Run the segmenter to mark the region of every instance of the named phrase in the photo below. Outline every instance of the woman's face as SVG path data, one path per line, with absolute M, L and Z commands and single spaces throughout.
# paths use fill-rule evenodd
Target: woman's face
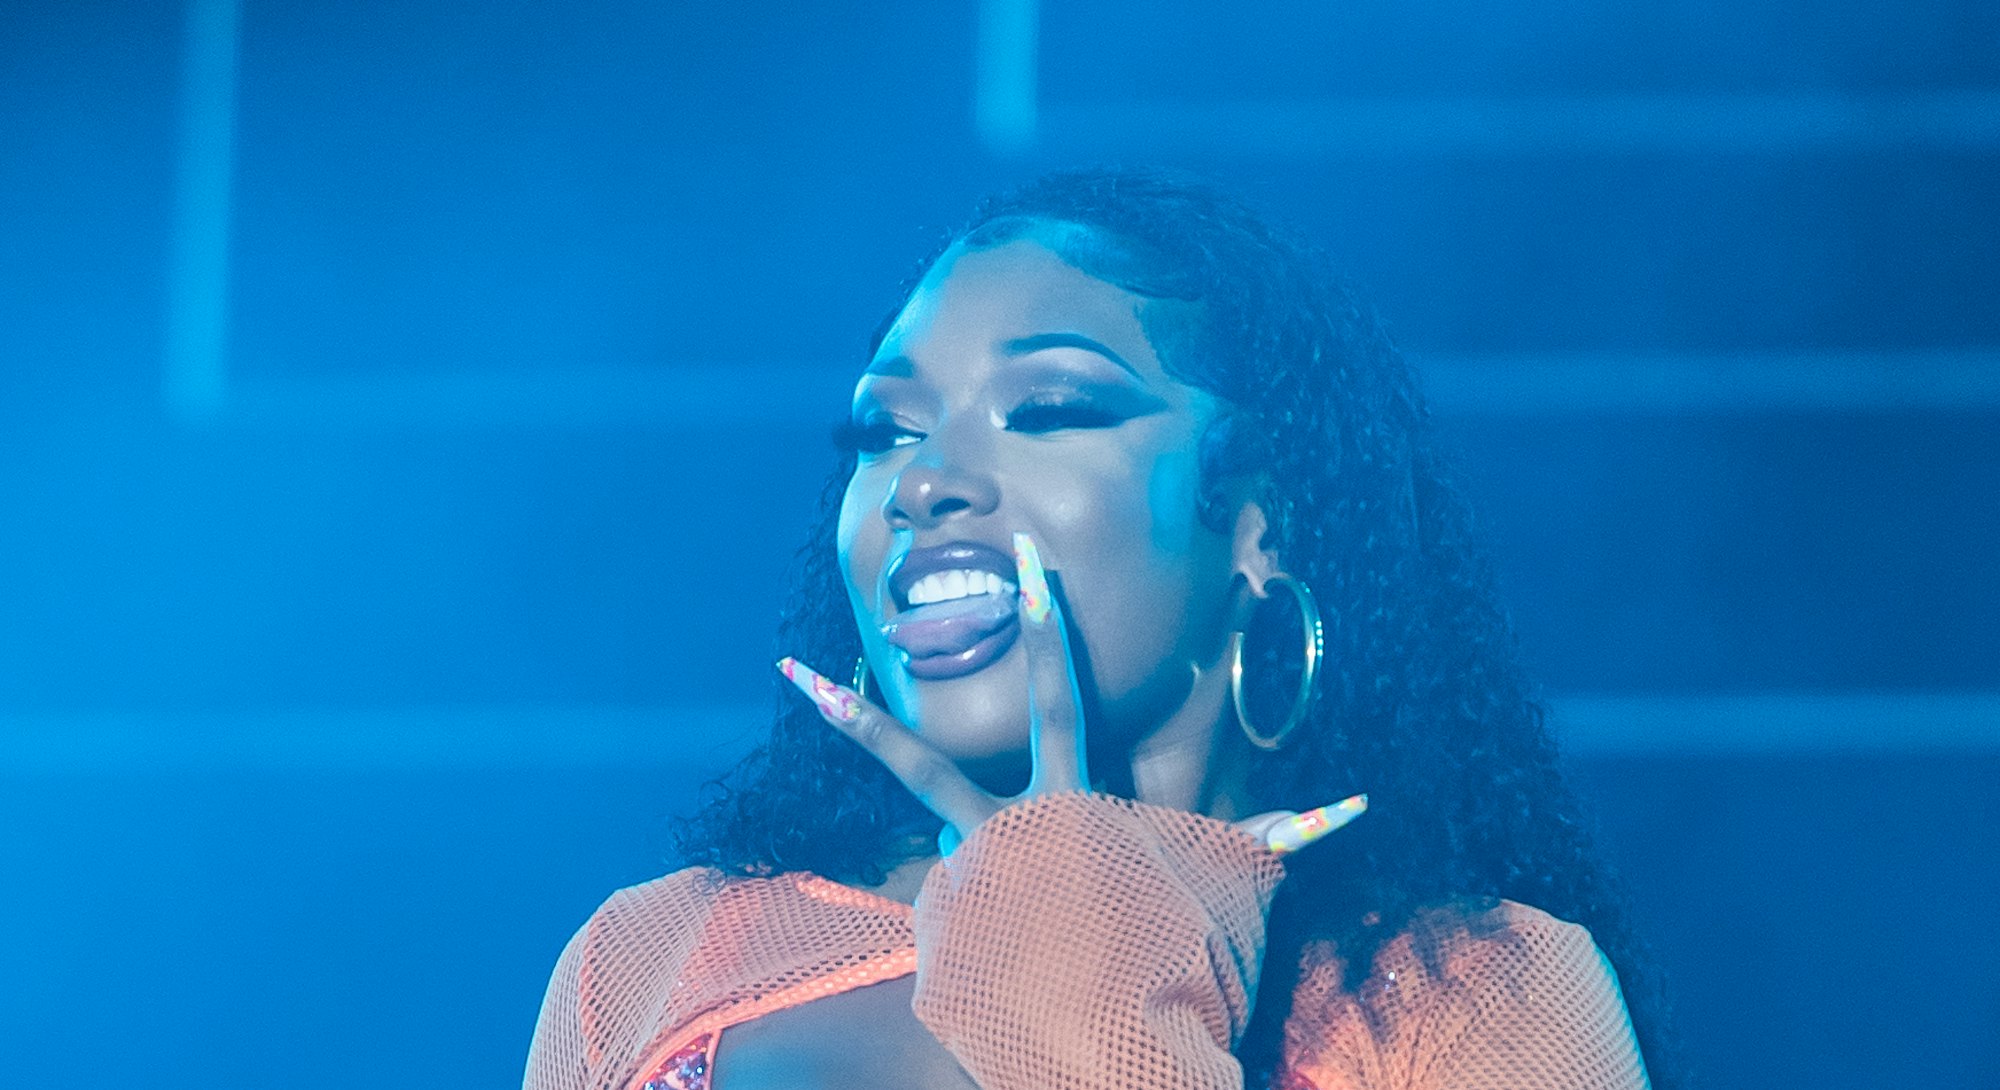
M 849 433 L 861 451 L 841 509 L 837 546 L 851 603 L 886 706 L 976 776 L 1001 783 L 1024 771 L 1028 740 L 1027 684 L 1015 615 L 1012 534 L 1029 533 L 1060 584 L 1094 749 L 1127 749 L 1184 708 L 1198 670 L 1218 661 L 1227 637 L 1233 575 L 1229 536 L 1206 528 L 1197 513 L 1197 439 L 1216 411 L 1215 398 L 1167 375 L 1141 323 L 1148 300 L 1074 268 L 1032 234 L 988 249 L 952 248 L 930 270 L 897 318 L 856 389 Z

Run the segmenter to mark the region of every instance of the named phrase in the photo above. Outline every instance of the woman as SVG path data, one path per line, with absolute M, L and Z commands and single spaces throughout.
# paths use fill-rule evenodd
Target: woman
M 570 943 L 552 981 L 529 1062 L 529 1087 L 973 1086 L 977 1087 L 1643 1087 L 1659 1021 L 1609 885 L 1591 854 L 1417 391 L 1385 332 L 1317 256 L 1212 189 L 1161 175 L 1100 171 L 1057 174 L 991 203 L 933 260 L 875 342 L 782 631 L 791 695 L 769 736 L 684 831 L 691 868 L 615 895 Z

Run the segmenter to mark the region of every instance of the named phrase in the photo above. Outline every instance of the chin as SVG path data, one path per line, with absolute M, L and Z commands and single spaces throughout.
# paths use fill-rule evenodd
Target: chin
M 990 724 L 975 723 L 952 729 L 923 733 L 926 740 L 955 763 L 962 772 L 987 791 L 1001 797 L 1012 797 L 1025 789 L 1032 772 L 1030 752 L 1024 723 Z
M 960 764 L 1005 762 L 1009 760 L 1026 761 L 1029 751 L 1028 727 L 1025 718 L 1010 717 L 1005 721 L 993 721 L 978 715 L 951 715 L 947 708 L 933 708 L 923 716 L 917 730 L 933 747 Z
M 1010 796 L 1025 786 L 1030 763 L 1025 679 L 1017 677 L 1013 684 L 965 684 L 973 681 L 986 682 L 986 676 L 977 675 L 950 683 L 914 682 L 903 703 L 903 721 L 911 725 L 925 740 L 988 790 Z M 996 718 L 996 709 L 1008 708 L 1008 714 Z
M 1028 753 L 1023 749 L 984 757 L 959 759 L 958 764 L 961 771 L 982 789 L 999 798 L 1008 799 L 1020 795 L 1028 788 L 1032 775 L 1032 768 Z

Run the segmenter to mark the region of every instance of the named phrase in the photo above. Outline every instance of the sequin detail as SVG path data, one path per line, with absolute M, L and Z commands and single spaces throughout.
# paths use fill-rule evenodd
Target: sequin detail
M 641 1085 L 641 1090 L 707 1090 L 709 1083 L 708 1052 L 711 1035 L 703 1035 L 666 1058 Z

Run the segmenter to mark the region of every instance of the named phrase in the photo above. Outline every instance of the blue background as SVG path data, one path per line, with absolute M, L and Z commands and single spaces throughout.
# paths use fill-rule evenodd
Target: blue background
M 2000 9 L 1979 2 L 1402 5 L 1377 1 L 1156 8 L 1127 0 L 730 4 L 9 0 L 0 6 L 0 980 L 0 1083 L 168 1088 L 499 1085 L 515 1082 L 547 969 L 567 935 L 606 893 L 665 867 L 668 819 L 745 744 L 771 699 L 770 637 L 783 571 L 832 452 L 823 439 L 901 278 L 981 192 L 1056 165 L 1124 159 L 1200 168 L 1307 228 L 1370 290 L 1421 367 L 1472 480 L 1534 670 L 1671 979 L 1692 1064 L 1716 1087 L 2000 1087 L 2000 805 Z

